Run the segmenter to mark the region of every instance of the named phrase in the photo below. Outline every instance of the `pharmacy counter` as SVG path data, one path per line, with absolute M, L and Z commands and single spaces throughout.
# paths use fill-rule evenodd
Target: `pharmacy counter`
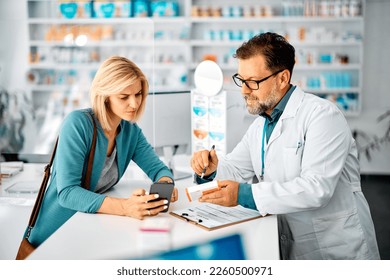
M 95 214 L 77 213 L 50 237 L 31 255 L 29 259 L 131 259 L 146 258 L 159 250 L 158 246 L 167 241 L 164 236 L 141 232 L 139 227 L 145 222 L 133 218 L 118 216 Z M 155 217 L 150 217 L 146 219 L 153 219 L 157 217 L 168 217 L 171 227 L 169 249 L 175 249 L 201 243 L 237 233 L 241 235 L 246 258 L 251 259 L 279 259 L 277 223 L 276 216 L 269 216 L 216 230 L 208 231 L 179 219 L 167 213 L 163 213 Z M 147 181 L 123 180 L 111 191 L 110 196 L 127 197 L 135 188 L 142 187 L 148 188 Z M 184 193 L 184 187 L 193 184 L 191 179 L 176 181 L 176 185 L 179 191 L 179 201 L 171 204 L 170 210 L 180 209 L 189 205 Z M 155 252 L 151 247 L 156 244 Z M 162 242 L 157 242 L 160 237 Z

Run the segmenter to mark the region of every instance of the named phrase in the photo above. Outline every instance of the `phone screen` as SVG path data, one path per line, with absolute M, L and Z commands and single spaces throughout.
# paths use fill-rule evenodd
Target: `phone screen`
M 174 187 L 174 183 L 160 182 L 162 183 L 153 183 L 150 188 L 149 194 L 159 194 L 159 198 L 153 201 L 165 199 L 168 200 L 168 205 L 167 203 L 168 208 L 162 211 L 162 212 L 166 212 L 168 211 L 170 202 L 172 194 Z

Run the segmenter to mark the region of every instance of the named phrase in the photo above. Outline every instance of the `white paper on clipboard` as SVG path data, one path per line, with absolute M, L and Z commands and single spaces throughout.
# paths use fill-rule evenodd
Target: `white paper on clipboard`
M 212 230 L 243 222 L 263 217 L 258 211 L 246 208 L 239 205 L 234 207 L 226 207 L 214 204 L 208 203 L 201 203 L 194 206 L 177 210 L 170 212 L 170 214 L 177 217 L 187 221 L 195 224 L 207 230 Z

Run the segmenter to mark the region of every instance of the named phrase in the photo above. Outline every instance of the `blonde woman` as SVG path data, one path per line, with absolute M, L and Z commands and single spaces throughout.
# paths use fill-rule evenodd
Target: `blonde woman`
M 90 93 L 92 108 L 74 111 L 67 116 L 62 125 L 60 133 L 58 147 L 53 165 L 51 179 L 35 226 L 32 230 L 29 239 L 33 246 L 38 246 L 73 215 L 78 211 L 89 213 L 100 213 L 127 216 L 142 220 L 145 216 L 156 215 L 167 208 L 166 201 L 147 202 L 155 199 L 154 195 L 147 195 L 144 189 L 137 189 L 127 198 L 114 198 L 103 194 L 119 181 L 132 159 L 148 176 L 154 182 L 173 181 L 171 172 L 159 159 L 135 122 L 143 115 L 148 90 L 148 83 L 143 73 L 134 63 L 123 57 L 113 56 L 104 61 L 98 70 L 92 83 Z M 91 148 L 94 128 L 92 118 L 96 120 L 97 130 L 96 147 L 92 170 L 90 189 L 86 190 L 81 184 L 86 169 L 89 152 Z M 176 187 L 172 196 L 172 203 L 178 199 Z

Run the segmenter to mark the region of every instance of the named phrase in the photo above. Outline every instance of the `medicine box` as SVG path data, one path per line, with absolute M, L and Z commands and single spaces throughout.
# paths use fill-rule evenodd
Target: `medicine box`
M 214 181 L 202 184 L 196 185 L 189 187 L 186 188 L 186 193 L 187 197 L 190 202 L 197 200 L 203 195 L 216 191 L 220 190 L 221 188 L 217 180 Z

